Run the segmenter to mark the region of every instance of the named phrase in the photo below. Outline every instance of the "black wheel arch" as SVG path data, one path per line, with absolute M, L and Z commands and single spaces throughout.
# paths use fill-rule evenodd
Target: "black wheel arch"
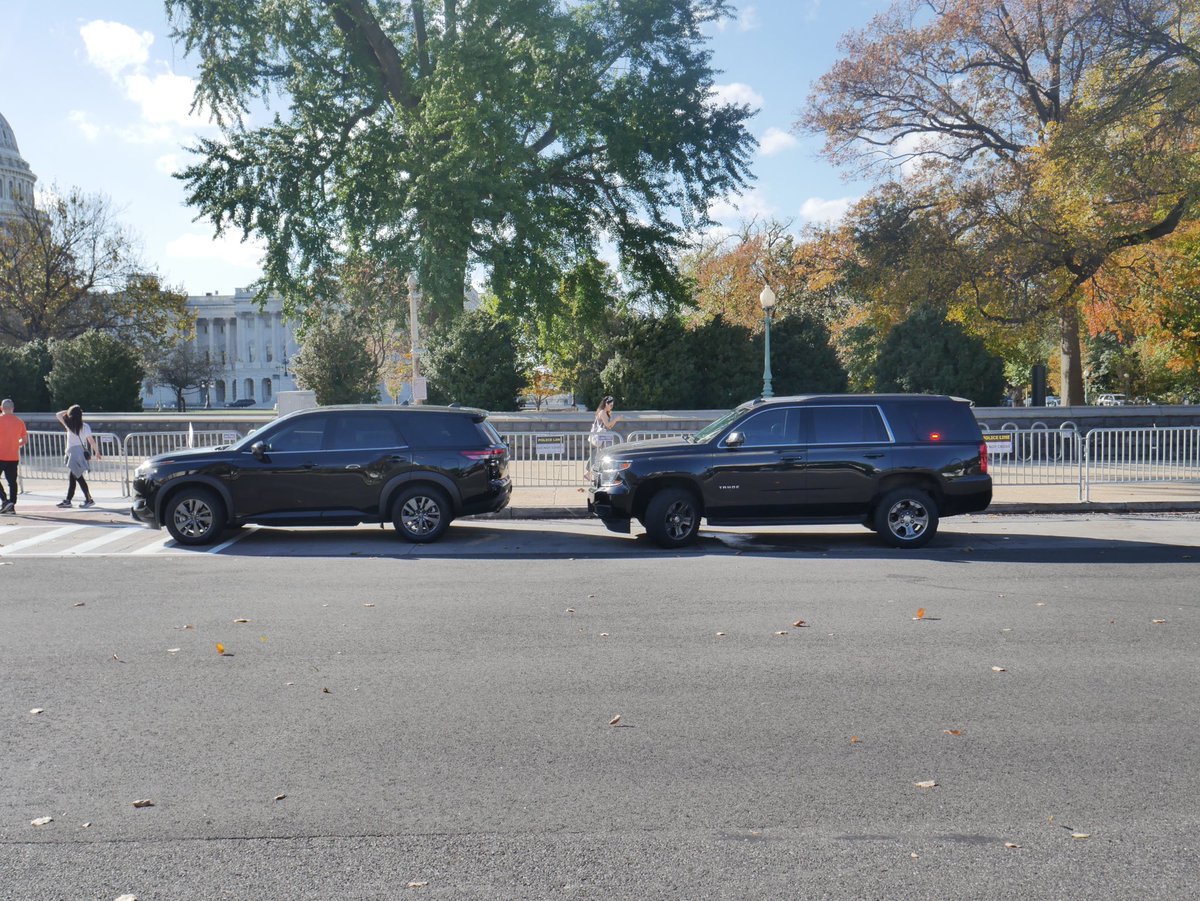
M 663 476 L 647 480 L 638 485 L 634 495 L 632 510 L 634 517 L 640 520 L 644 519 L 647 507 L 653 495 L 666 488 L 679 488 L 689 491 L 695 498 L 699 514 L 702 518 L 705 514 L 703 493 L 699 485 L 695 480 L 682 476 Z
M 382 489 L 380 497 L 380 517 L 385 520 L 390 519 L 391 507 L 395 499 L 404 490 L 414 485 L 427 484 L 438 488 L 448 497 L 455 519 L 459 515 L 463 505 L 462 498 L 457 486 L 453 480 L 440 473 L 429 471 L 419 471 L 403 474 L 392 479 Z
M 210 477 L 199 475 L 182 480 L 177 485 L 173 484 L 169 489 L 160 491 L 155 504 L 155 517 L 161 527 L 164 523 L 164 512 L 171 500 L 181 492 L 189 488 L 203 487 L 215 492 L 220 500 L 224 511 L 225 526 L 233 523 L 234 511 L 231 495 L 226 487 L 217 479 Z
M 866 521 L 871 523 L 881 499 L 896 489 L 904 487 L 910 487 L 915 488 L 927 494 L 940 511 L 945 508 L 945 497 L 938 479 L 930 473 L 900 473 L 887 476 L 880 481 L 867 513 Z

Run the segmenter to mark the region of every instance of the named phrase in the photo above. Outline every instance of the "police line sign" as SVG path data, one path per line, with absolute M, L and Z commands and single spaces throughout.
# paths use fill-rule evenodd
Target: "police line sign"
M 982 436 L 987 445 L 989 455 L 1011 455 L 1013 452 L 1013 436 L 1011 432 L 1002 432 L 998 433 L 987 433 Z

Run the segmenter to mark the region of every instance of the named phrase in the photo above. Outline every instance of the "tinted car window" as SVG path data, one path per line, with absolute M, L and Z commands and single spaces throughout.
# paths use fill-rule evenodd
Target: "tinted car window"
M 339 413 L 333 419 L 333 426 L 327 448 L 333 450 L 394 448 L 403 444 L 399 437 L 393 421 L 395 417 L 385 414 L 371 413 Z
M 270 450 L 276 452 L 289 452 L 318 451 L 322 449 L 328 416 L 324 415 L 302 417 L 290 422 L 271 434 L 267 440 Z
M 889 416 L 894 420 L 899 417 L 904 418 L 912 431 L 910 440 L 923 441 L 937 440 L 959 442 L 981 441 L 981 433 L 973 412 L 967 404 L 959 402 L 943 402 L 936 403 L 922 402 L 896 406 L 895 410 L 889 412 Z M 938 439 L 931 438 L 935 434 L 940 435 Z
M 808 409 L 807 435 L 810 444 L 847 444 L 884 443 L 889 441 L 888 433 L 878 409 L 873 406 L 815 406 Z
M 793 408 L 776 407 L 754 414 L 736 427 L 745 436 L 744 447 L 767 446 L 775 446 L 799 443 L 799 432 L 797 411 Z
M 406 416 L 402 426 L 402 430 L 410 445 L 415 448 L 450 447 L 483 447 L 485 442 L 471 417 L 465 415 L 443 414 L 415 414 L 410 416 Z

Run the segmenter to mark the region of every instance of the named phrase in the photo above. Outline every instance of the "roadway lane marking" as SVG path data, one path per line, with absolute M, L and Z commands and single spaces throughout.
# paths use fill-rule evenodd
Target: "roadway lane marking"
M 19 530 L 23 526 L 15 525 L 10 526 L 0 526 L 0 536 Z
M 159 538 L 150 544 L 146 545 L 135 550 L 129 553 L 135 555 L 145 555 L 157 553 L 168 547 L 175 547 L 176 545 L 169 532 L 165 532 L 163 537 Z
M 85 542 L 66 551 L 69 555 L 86 554 L 94 549 L 103 545 L 145 530 L 139 526 L 105 529 L 101 536 Z
M 258 526 L 247 526 L 233 535 L 233 536 L 224 542 L 207 550 L 206 553 L 215 554 L 224 550 L 254 531 L 257 530 Z
M 51 540 L 76 531 L 85 528 L 83 524 L 60 527 L 4 547 L 0 551 L 0 556 L 10 555 L 25 548 Z

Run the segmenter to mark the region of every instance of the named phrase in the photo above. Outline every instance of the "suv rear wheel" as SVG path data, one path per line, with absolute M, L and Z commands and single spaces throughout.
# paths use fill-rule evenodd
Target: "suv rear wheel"
M 449 500 L 440 488 L 422 485 L 408 488 L 402 491 L 393 505 L 393 522 L 396 529 L 406 540 L 417 543 L 427 543 L 435 541 L 442 536 L 448 527 L 452 516 Z
M 682 488 L 664 488 L 653 495 L 647 505 L 643 523 L 651 539 L 661 547 L 671 549 L 683 547 L 694 541 L 699 528 L 700 510 L 696 497 L 692 492 Z
M 172 537 L 180 544 L 192 546 L 208 544 L 215 540 L 224 528 L 225 512 L 222 502 L 212 490 L 201 487 L 186 487 L 170 498 L 164 513 L 165 526 Z
M 926 492 L 913 487 L 902 487 L 889 492 L 882 498 L 875 510 L 874 527 L 884 542 L 894 547 L 911 549 L 922 547 L 932 539 L 937 531 L 939 520 L 936 504 Z

